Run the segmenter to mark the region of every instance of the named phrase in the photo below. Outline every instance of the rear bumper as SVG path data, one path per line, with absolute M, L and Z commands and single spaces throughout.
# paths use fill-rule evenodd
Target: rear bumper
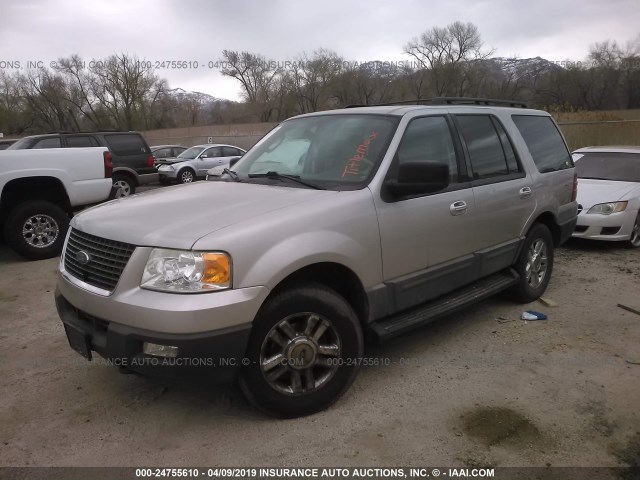
M 251 324 L 240 325 L 209 332 L 203 332 L 188 334 L 174 334 L 155 332 L 107 321 L 89 314 L 75 307 L 57 289 L 55 294 L 56 308 L 63 323 L 70 346 L 91 361 L 95 352 L 114 365 L 130 371 L 146 375 L 174 378 L 199 377 L 206 375 L 208 381 L 221 382 L 231 381 L 236 377 L 241 366 L 251 330 Z M 143 353 L 144 342 L 177 347 L 176 357 L 160 357 Z
M 573 219 L 559 225 L 560 229 L 560 236 L 559 245 L 561 245 L 567 241 L 572 235 L 575 229 L 577 221 L 577 219 L 575 216 Z

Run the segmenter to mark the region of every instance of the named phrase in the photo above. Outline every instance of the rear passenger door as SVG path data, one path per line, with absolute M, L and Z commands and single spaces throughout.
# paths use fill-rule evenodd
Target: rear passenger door
M 457 114 L 454 118 L 462 139 L 469 170 L 472 175 L 472 182 L 476 209 L 474 221 L 473 236 L 479 262 L 480 276 L 484 276 L 512 265 L 518 250 L 522 228 L 535 209 L 535 200 L 531 179 L 526 173 L 509 137 L 502 124 L 496 116 L 487 114 Z

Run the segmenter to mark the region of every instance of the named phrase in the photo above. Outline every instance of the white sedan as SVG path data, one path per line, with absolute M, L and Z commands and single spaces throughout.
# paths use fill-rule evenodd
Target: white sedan
M 626 241 L 631 247 L 640 247 L 640 147 L 584 147 L 573 152 L 578 178 L 578 220 L 573 237 L 610 241 Z

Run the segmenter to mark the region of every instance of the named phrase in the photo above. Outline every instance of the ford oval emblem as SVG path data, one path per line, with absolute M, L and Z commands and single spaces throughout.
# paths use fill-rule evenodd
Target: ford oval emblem
M 79 251 L 75 256 L 76 259 L 80 264 L 85 265 L 89 263 L 91 259 L 91 258 L 87 252 L 83 251 Z

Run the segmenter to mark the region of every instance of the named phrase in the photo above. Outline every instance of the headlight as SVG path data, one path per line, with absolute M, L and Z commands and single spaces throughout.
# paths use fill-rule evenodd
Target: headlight
M 598 214 L 607 215 L 624 211 L 626 209 L 628 202 L 624 201 L 622 202 L 616 202 L 606 203 L 595 205 L 588 210 L 587 214 Z
M 164 171 L 173 171 L 174 169 L 175 168 L 171 165 L 168 165 L 164 164 L 166 165 L 162 165 L 157 169 Z
M 162 291 L 185 293 L 195 293 L 227 289 L 231 287 L 231 259 L 227 254 L 220 252 L 199 252 L 172 250 L 156 248 L 152 251 L 145 267 L 141 282 L 141 287 L 146 289 Z

